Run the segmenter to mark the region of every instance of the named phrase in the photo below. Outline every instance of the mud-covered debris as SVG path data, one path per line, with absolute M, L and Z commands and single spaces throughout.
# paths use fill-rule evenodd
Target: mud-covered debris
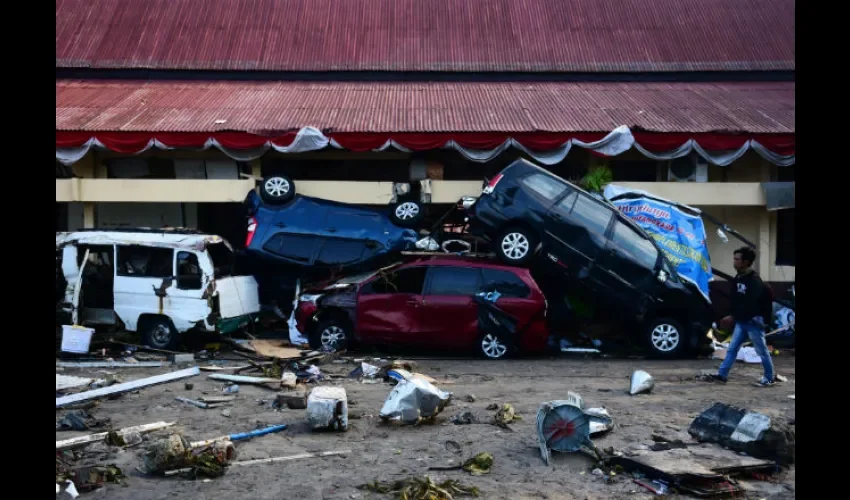
M 477 398 L 476 397 L 474 394 L 468 394 L 465 398 L 466 401 L 471 403 L 475 402 Z
M 452 422 L 456 425 L 464 425 L 475 424 L 479 423 L 477 417 L 470 411 L 466 410 L 456 415 L 452 418 Z
M 497 425 L 505 425 L 523 419 L 518 415 L 517 415 L 513 406 L 509 403 L 504 403 L 495 415 L 494 420 Z
M 456 480 L 447 480 L 436 484 L 428 475 L 421 478 L 411 478 L 390 482 L 376 481 L 358 486 L 357 488 L 385 494 L 394 494 L 396 499 L 403 500 L 452 500 L 459 497 L 478 497 L 480 493 L 477 487 L 465 485 Z
M 176 471 L 195 477 L 201 476 L 213 478 L 223 476 L 230 462 L 235 456 L 235 450 L 232 443 L 226 440 L 217 441 L 204 446 L 197 447 L 193 449 L 188 439 L 178 434 L 174 434 L 166 438 L 157 440 L 148 447 L 144 457 L 144 465 L 148 473 L 163 475 L 169 472 Z
M 73 410 L 67 412 L 56 424 L 56 430 L 70 430 L 81 431 L 103 427 L 109 424 L 110 418 L 97 418 L 92 415 L 86 410 Z
M 273 403 L 273 407 L 276 409 L 281 409 L 285 408 L 292 409 L 307 409 L 307 400 L 306 396 L 278 395 Z
M 334 387 L 322 386 L 314 389 L 310 394 L 307 400 L 307 417 L 312 429 L 316 430 L 321 429 L 332 429 L 344 431 L 348 429 L 348 414 L 347 397 L 345 389 L 341 387 Z
M 499 405 L 496 403 L 492 403 L 485 408 L 488 410 L 497 410 L 499 409 Z
M 66 481 L 71 481 L 78 491 L 83 493 L 92 491 L 99 488 L 108 483 L 121 484 L 126 479 L 120 468 L 112 464 L 107 465 L 97 465 L 80 467 L 69 471 L 57 472 L 56 483 L 63 483 Z
M 486 452 L 482 452 L 465 461 L 462 467 L 464 471 L 468 472 L 475 476 L 489 473 L 494 461 L 492 455 Z

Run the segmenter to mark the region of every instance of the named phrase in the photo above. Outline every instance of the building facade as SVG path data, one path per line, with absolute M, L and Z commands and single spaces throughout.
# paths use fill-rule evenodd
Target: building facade
M 758 271 L 771 282 L 794 282 L 794 201 L 776 201 L 775 190 L 793 188 L 795 169 L 794 1 L 790 0 L 707 0 L 696 7 L 681 0 L 623 0 L 605 8 L 590 0 L 486 2 L 355 0 L 268 0 L 248 3 L 225 0 L 141 1 L 57 0 L 57 82 L 56 191 L 57 231 L 83 227 L 186 226 L 222 234 L 238 246 L 245 227 L 240 203 L 258 179 L 276 169 L 289 173 L 301 194 L 372 206 L 389 203 L 399 183 L 422 192 L 436 215 L 463 196 L 480 194 L 482 180 L 521 155 L 571 180 L 602 164 L 611 168 L 615 182 L 703 209 L 759 246 Z M 729 273 L 735 240 L 724 244 L 707 224 L 712 265 Z

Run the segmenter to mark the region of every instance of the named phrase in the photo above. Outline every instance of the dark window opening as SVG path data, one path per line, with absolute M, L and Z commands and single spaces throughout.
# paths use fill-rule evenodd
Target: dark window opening
M 792 166 L 777 167 L 777 182 L 795 182 L 796 173 L 795 170 L 795 165 L 790 165 Z
M 114 294 L 113 290 L 115 273 L 113 260 L 114 248 L 110 245 L 90 246 L 82 245 L 77 248 L 78 253 L 77 258 L 78 267 L 82 265 L 86 250 L 90 252 L 82 273 L 80 307 L 110 309 L 114 306 Z
M 795 209 L 791 209 L 777 210 L 777 230 L 776 253 L 775 265 L 786 266 L 795 266 Z
M 479 269 L 458 267 L 444 267 L 436 266 L 431 268 L 428 295 L 443 296 L 461 296 L 474 295 L 480 291 L 481 275 Z
M 561 196 L 568 188 L 566 184 L 560 181 L 555 178 L 545 174 L 535 173 L 522 178 L 520 181 L 527 190 L 537 195 L 547 201 L 552 202 Z
M 140 246 L 119 246 L 117 252 L 117 276 L 156 278 L 165 278 L 173 276 L 173 249 L 160 248 Z
M 315 159 L 263 158 L 261 165 L 262 176 L 267 177 L 274 173 L 279 172 L 283 173 L 296 181 L 301 180 L 373 181 L 404 182 L 409 182 L 409 171 L 410 159 L 402 157 L 394 159 L 363 159 L 359 158 L 343 159 Z
M 424 285 L 427 267 L 412 267 L 399 270 L 389 271 L 381 274 L 374 280 L 364 286 L 361 293 L 366 294 L 406 294 L 421 295 Z
M 232 275 L 234 263 L 234 253 L 223 243 L 218 243 L 206 246 L 214 267 L 214 278 L 222 278 Z
M 354 240 L 350 240 L 334 238 L 329 238 L 324 241 L 316 259 L 315 264 L 319 266 L 342 266 L 354 263 L 369 257 L 376 252 L 378 245 L 374 241 Z
M 609 164 L 612 174 L 613 181 L 632 182 L 657 182 L 658 162 L 651 160 L 611 160 Z
M 295 262 L 303 264 L 309 264 L 312 259 L 315 246 L 317 242 L 317 238 L 310 235 L 300 235 L 294 234 L 278 233 L 268 240 L 264 246 L 264 250 Z
M 136 179 L 208 179 L 231 180 L 240 179 L 240 173 L 250 173 L 250 168 L 248 164 L 227 158 L 214 159 L 174 158 L 151 157 L 147 158 L 131 157 L 127 158 L 114 158 L 107 160 L 107 178 Z
M 177 288 L 183 290 L 197 290 L 202 288 L 202 275 L 197 255 L 190 252 L 182 251 L 177 253 Z
M 530 290 L 526 284 L 516 275 L 508 271 L 491 269 L 483 269 L 484 286 L 483 291 L 486 292 L 498 291 L 502 297 L 511 298 L 527 298 L 530 294 Z

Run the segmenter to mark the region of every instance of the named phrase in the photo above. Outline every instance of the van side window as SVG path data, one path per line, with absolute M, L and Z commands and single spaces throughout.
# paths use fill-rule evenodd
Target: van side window
M 477 294 L 481 287 L 481 273 L 479 269 L 473 268 L 433 266 L 430 271 L 430 280 L 429 289 L 427 295 L 436 296 L 465 296 Z
M 618 221 L 615 225 L 612 237 L 612 241 L 618 251 L 622 252 L 623 256 L 644 269 L 654 270 L 658 257 L 658 251 L 651 241 L 645 238 L 632 228 Z
M 376 279 L 365 285 L 361 291 L 362 294 L 406 294 L 421 295 L 428 267 L 413 267 L 390 271 L 378 276 Z
M 190 252 L 182 251 L 177 254 L 177 288 L 184 290 L 199 290 L 202 286 L 202 275 L 197 255 Z
M 264 246 L 264 250 L 276 254 L 293 261 L 301 263 L 309 263 L 312 259 L 316 242 L 316 237 L 311 235 L 289 234 L 280 232 L 276 234 L 268 240 Z
M 553 207 L 553 211 L 564 218 L 568 217 L 572 210 L 576 200 L 578 197 L 578 191 L 571 191 L 560 201 Z
M 174 254 L 172 249 L 140 246 L 117 246 L 117 276 L 131 277 L 164 278 L 173 276 L 173 260 Z
M 535 173 L 521 179 L 521 183 L 528 189 L 540 196 L 546 200 L 551 202 L 558 198 L 567 189 L 566 185 L 547 175 L 539 173 Z

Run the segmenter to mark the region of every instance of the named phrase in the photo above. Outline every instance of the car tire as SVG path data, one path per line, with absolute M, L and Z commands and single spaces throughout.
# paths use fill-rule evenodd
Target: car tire
M 390 219 L 395 225 L 406 228 L 413 228 L 420 224 L 425 215 L 424 207 L 419 201 L 413 200 L 404 200 L 390 205 Z
M 512 354 L 513 350 L 510 343 L 505 340 L 503 336 L 495 333 L 485 332 L 478 336 L 476 345 L 476 349 L 479 355 L 486 359 L 504 359 L 508 357 Z
M 141 320 L 139 329 L 141 336 L 142 343 L 147 346 L 152 348 L 164 350 L 172 350 L 177 347 L 178 341 L 178 333 L 169 319 L 161 317 L 150 317 Z
M 263 201 L 270 204 L 277 205 L 283 204 L 289 201 L 294 197 L 296 190 L 295 183 L 289 176 L 279 173 L 275 173 L 263 179 L 260 185 L 260 194 Z
M 495 251 L 502 262 L 512 266 L 526 266 L 530 261 L 538 244 L 536 235 L 530 230 L 520 227 L 510 227 L 502 231 L 495 243 Z
M 665 317 L 659 317 L 648 322 L 644 330 L 645 341 L 650 357 L 658 359 L 670 359 L 679 357 L 688 351 L 688 344 L 689 338 L 681 324 L 673 318 Z
M 314 350 L 320 350 L 328 352 L 335 352 L 349 349 L 352 344 L 352 332 L 349 323 L 333 318 L 319 322 L 316 328 L 311 331 L 308 337 L 310 348 Z M 331 343 L 334 338 L 336 343 Z

